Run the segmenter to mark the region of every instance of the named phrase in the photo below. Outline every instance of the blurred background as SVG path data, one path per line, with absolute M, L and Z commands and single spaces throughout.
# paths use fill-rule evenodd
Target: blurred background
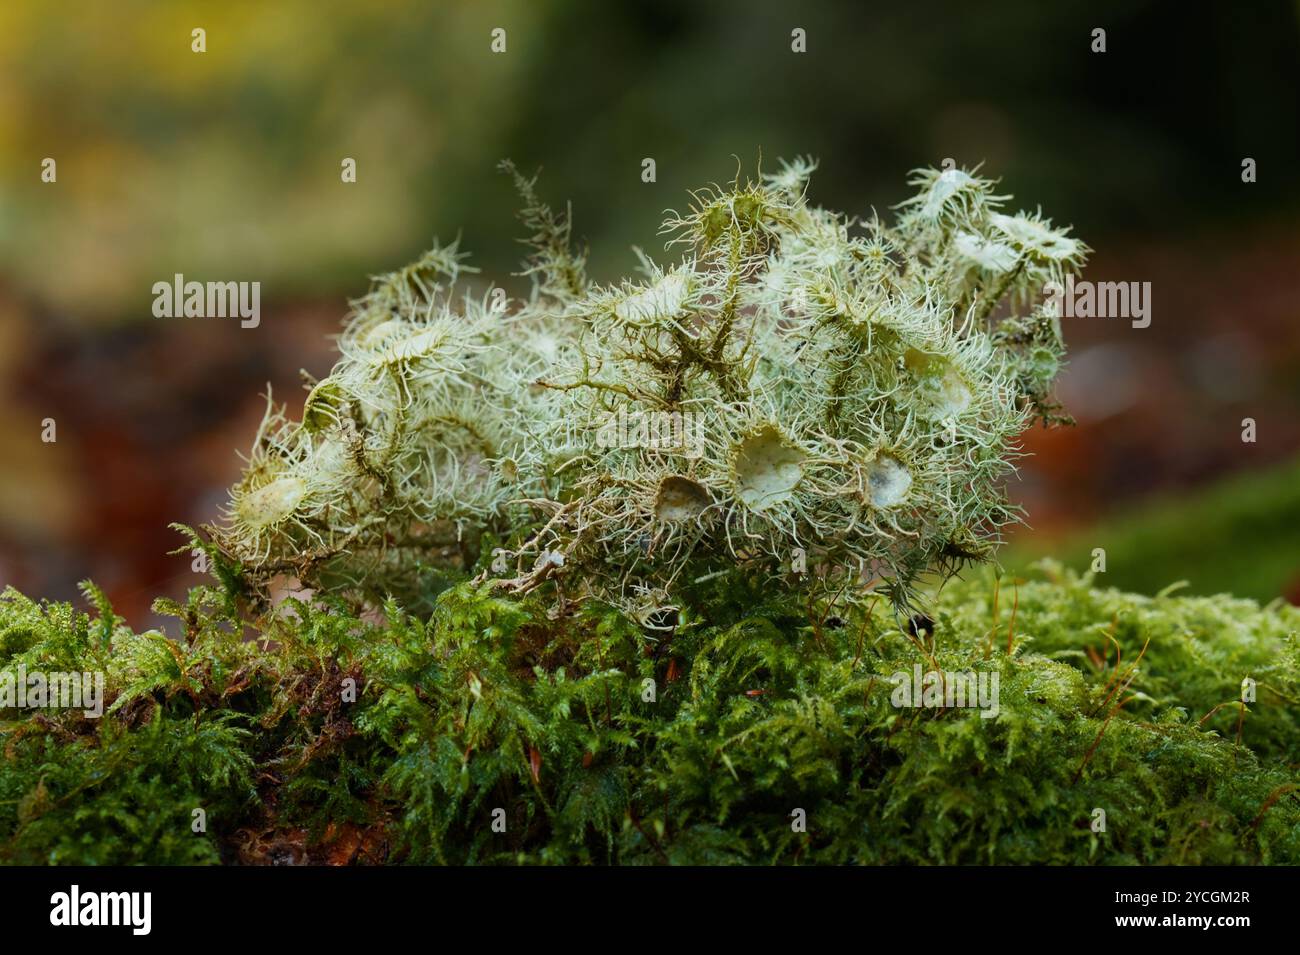
M 571 205 L 596 278 L 612 281 L 634 266 L 633 244 L 658 253 L 662 210 L 687 204 L 686 190 L 797 153 L 819 157 L 813 201 L 860 216 L 904 199 L 907 170 L 951 158 L 997 178 L 1025 204 L 1069 225 L 1095 249 L 1086 279 L 1152 283 L 1152 326 L 1136 330 L 1124 319 L 1065 319 L 1072 360 L 1058 390 L 1077 427 L 1027 434 L 1028 457 L 1009 492 L 1029 513 L 1003 557 L 1013 570 L 1048 552 L 1085 568 L 1095 547 L 1107 549 L 1106 583 L 1151 592 L 1184 578 L 1193 590 L 1300 601 L 1300 10 L 1295 2 L 1189 3 L 769 3 L 756 0 L 621 2 L 474 0 L 63 2 L 4 0 L 0 23 L 0 579 L 36 596 L 76 600 L 76 581 L 95 578 L 134 626 L 150 625 L 153 596 L 180 593 L 196 579 L 168 523 L 212 520 L 252 438 L 268 386 L 297 413 L 303 398 L 298 369 L 322 376 L 333 362 L 330 336 L 370 275 L 406 264 L 436 237 L 461 236 L 486 276 L 502 281 L 518 262 L 513 191 L 494 166 L 503 156 L 542 172 L 543 195 Z M 180 271 L 189 279 L 261 281 L 262 324 L 153 318 L 151 285 Z M 342 158 L 356 159 L 357 183 L 340 182 Z M 40 181 L 45 157 L 57 160 L 57 183 Z M 1094 27 L 1106 29 L 1106 53 L 1090 52 Z M 807 53 L 791 52 L 792 29 L 806 30 Z M 1257 161 L 1258 182 L 1242 183 L 1243 158 Z M 492 53 L 490 32 L 506 29 L 506 53 Z M 640 181 L 645 157 L 657 161 L 657 182 Z M 206 53 L 191 52 L 193 28 L 206 30 Z M 1257 441 L 1242 443 L 1244 417 L 1256 419 Z M 41 441 L 45 418 L 56 419 L 57 442 Z

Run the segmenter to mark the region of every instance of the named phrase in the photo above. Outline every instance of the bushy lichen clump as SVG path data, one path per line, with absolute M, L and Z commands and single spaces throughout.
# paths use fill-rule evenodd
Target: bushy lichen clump
M 289 572 L 310 583 L 398 594 L 421 567 L 466 567 L 487 531 L 501 545 L 486 575 L 517 592 L 557 578 L 565 600 L 591 595 L 616 602 L 646 623 L 662 623 L 683 581 L 741 564 L 774 575 L 800 571 L 830 590 L 850 579 L 882 582 L 902 606 L 920 574 L 988 556 L 1002 526 L 1016 517 L 998 486 L 1015 458 L 1017 437 L 1033 417 L 1054 418 L 1049 392 L 1063 353 L 1058 321 L 1041 292 L 1081 267 L 1087 248 L 1037 215 L 1005 213 L 991 182 L 959 169 L 919 171 L 895 224 L 855 220 L 809 205 L 804 196 L 812 164 L 801 160 L 776 173 L 699 192 L 687 214 L 669 216 L 663 230 L 684 256 L 664 266 L 642 257 L 644 278 L 607 287 L 589 281 L 565 217 L 555 215 L 517 173 L 532 250 L 524 272 L 534 280 L 528 300 L 512 302 L 497 288 L 472 297 L 458 283 L 466 269 L 455 246 L 435 249 L 417 263 L 381 278 L 354 309 L 340 340 L 341 361 L 311 391 L 300 424 L 270 411 L 216 540 L 254 574 Z
M 185 606 L 160 605 L 180 621 L 180 640 L 127 630 L 102 600 L 97 618 L 29 601 L 11 590 L 0 599 L 0 667 L 107 671 L 109 713 L 98 722 L 73 711 L 5 711 L 0 769 L 0 861 L 34 863 L 350 862 L 689 863 L 1300 863 L 1300 716 L 1300 610 L 1228 598 L 1140 597 L 1102 589 L 1048 567 L 1048 580 L 999 587 L 989 574 L 950 584 L 937 599 L 933 627 L 902 634 L 887 607 L 812 602 L 737 572 L 686 588 L 677 631 L 655 637 L 619 612 L 595 606 L 552 620 L 538 596 L 506 596 L 464 583 L 444 592 L 427 622 L 389 605 L 382 623 L 366 622 L 343 607 L 288 603 L 248 642 L 230 589 L 198 587 Z M 984 719 L 978 709 L 897 708 L 891 676 L 913 668 L 998 673 L 999 714 Z M 1255 701 L 1240 705 L 1244 678 L 1256 681 Z M 207 832 L 192 831 L 196 808 L 206 810 Z M 795 810 L 806 813 L 806 832 L 791 825 Z

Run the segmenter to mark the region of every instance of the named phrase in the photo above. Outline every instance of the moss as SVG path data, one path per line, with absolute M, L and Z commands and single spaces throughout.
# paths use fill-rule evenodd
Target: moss
M 98 721 L 71 710 L 6 710 L 0 778 L 0 860 L 21 863 L 399 862 L 416 863 L 1300 863 L 1300 809 L 1293 755 L 1300 750 L 1300 610 L 1223 597 L 1142 597 L 1110 590 L 1049 565 L 1035 580 L 1016 585 L 984 573 L 943 587 L 927 621 L 898 619 L 889 605 L 835 606 L 735 573 L 690 584 L 671 630 L 648 631 L 614 610 L 592 605 L 555 615 L 550 594 L 507 598 L 463 582 L 440 593 L 428 617 L 411 615 L 390 601 L 378 619 L 334 602 L 287 602 L 252 621 L 234 611 L 242 595 L 223 586 L 196 588 L 184 605 L 159 602 L 179 622 L 177 638 L 128 630 L 98 594 L 96 614 L 28 600 L 10 589 L 0 600 L 0 668 L 104 671 L 108 709 Z M 893 674 L 929 671 L 998 675 L 997 717 L 969 708 L 895 707 Z M 1246 676 L 1256 681 L 1255 703 L 1238 704 Z M 206 813 L 206 832 L 193 832 L 194 809 Z

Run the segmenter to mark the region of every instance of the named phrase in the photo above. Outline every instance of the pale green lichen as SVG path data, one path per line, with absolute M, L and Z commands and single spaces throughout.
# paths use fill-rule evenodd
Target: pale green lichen
M 670 214 L 662 230 L 682 259 L 662 266 L 641 255 L 644 278 L 602 287 L 585 276 L 585 256 L 570 247 L 568 221 L 537 200 L 532 181 L 516 175 L 533 252 L 524 267 L 534 286 L 526 301 L 468 294 L 460 281 L 467 269 L 456 246 L 436 248 L 406 269 L 381 277 L 354 309 L 339 342 L 340 361 L 309 395 L 301 426 L 271 410 L 217 540 L 256 577 L 290 571 L 307 580 L 325 572 L 380 594 L 426 565 L 471 565 L 485 532 L 502 542 L 505 561 L 482 573 L 517 591 L 561 577 L 568 600 L 591 595 L 616 602 L 643 619 L 669 607 L 681 579 L 741 565 L 782 574 L 796 551 L 809 557 L 809 583 L 830 587 L 875 579 L 904 604 L 922 573 L 988 555 L 1014 513 L 1000 490 L 1017 454 L 1017 437 L 1035 415 L 1051 418 L 1050 387 L 1063 353 L 1058 326 L 1042 302 L 1042 286 L 1080 267 L 1087 248 L 1036 214 L 1005 215 L 991 182 L 964 170 L 920 170 L 895 225 L 856 220 L 810 205 L 804 195 L 813 164 L 800 160 L 769 174 L 699 191 L 686 214 Z M 690 421 L 691 448 L 643 440 L 654 428 L 608 439 L 612 423 L 658 417 Z

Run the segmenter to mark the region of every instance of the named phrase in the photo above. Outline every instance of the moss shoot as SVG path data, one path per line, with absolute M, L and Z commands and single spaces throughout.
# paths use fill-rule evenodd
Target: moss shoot
M 70 710 L 5 710 L 0 778 L 0 859 L 12 863 L 816 863 L 1300 864 L 1300 804 L 1294 760 L 1300 749 L 1300 610 L 1225 597 L 1141 597 L 1105 589 L 1048 564 L 1034 581 L 1009 582 L 986 572 L 944 587 L 925 626 L 898 619 L 886 601 L 869 606 L 805 600 L 736 573 L 691 585 L 672 629 L 650 632 L 610 606 L 591 605 L 557 618 L 537 596 L 506 596 L 465 582 L 443 591 L 429 616 L 412 616 L 391 601 L 377 620 L 336 601 L 287 602 L 246 640 L 239 593 L 222 585 L 196 588 L 183 606 L 161 601 L 157 609 L 176 618 L 179 638 L 127 629 L 95 591 L 96 614 L 31 601 L 11 589 L 0 600 L 0 662 L 5 672 L 100 669 L 106 674 L 106 715 L 97 721 Z M 997 712 L 951 705 L 942 690 L 899 704 L 900 688 L 920 672 L 996 677 Z

